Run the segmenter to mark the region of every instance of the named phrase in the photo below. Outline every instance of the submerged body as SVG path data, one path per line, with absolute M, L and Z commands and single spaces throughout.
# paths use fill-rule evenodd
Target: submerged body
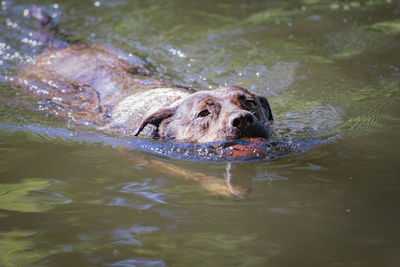
M 186 88 L 173 85 L 166 80 L 147 77 L 150 73 L 149 69 L 142 65 L 131 65 L 121 58 L 117 51 L 99 45 L 83 44 L 73 44 L 57 50 L 49 50 L 41 54 L 34 63 L 27 64 L 20 69 L 18 83 L 20 87 L 31 93 L 48 111 L 60 116 L 66 117 L 78 122 L 94 125 L 103 130 L 112 131 L 127 135 L 139 135 L 156 138 L 167 138 L 185 142 L 194 142 L 199 143 L 232 140 L 242 137 L 268 137 L 269 132 L 268 124 L 273 118 L 266 98 L 238 86 L 228 86 L 219 88 L 215 90 L 194 92 Z
M 102 130 L 111 131 L 126 135 L 140 135 L 148 137 L 173 139 L 178 141 L 199 143 L 234 140 L 243 137 L 269 137 L 269 124 L 273 119 L 267 98 L 237 86 L 226 86 L 213 90 L 195 92 L 181 86 L 174 85 L 167 80 L 149 77 L 151 72 L 146 65 L 138 63 L 130 64 L 124 58 L 123 54 L 115 50 L 100 45 L 77 43 L 71 44 L 56 39 L 55 35 L 56 27 L 50 27 L 51 18 L 36 7 L 32 7 L 30 11 L 32 16 L 38 20 L 44 29 L 44 37 L 59 45 L 52 45 L 33 62 L 22 66 L 19 72 L 19 77 L 14 83 L 27 92 L 47 111 L 80 123 L 93 125 Z
M 49 108 L 50 112 L 78 121 L 102 126 L 110 120 L 112 110 L 121 100 L 132 94 L 161 87 L 169 87 L 170 85 L 167 81 L 160 79 L 152 79 L 145 76 L 149 74 L 149 69 L 142 65 L 131 65 L 121 58 L 119 51 L 93 44 L 73 44 L 61 49 L 50 49 L 41 54 L 34 62 L 23 66 L 19 71 L 19 83 L 20 87 L 32 93 L 33 97 L 49 104 L 47 101 L 52 102 L 53 107 Z M 144 116 L 143 111 L 137 110 L 138 117 Z

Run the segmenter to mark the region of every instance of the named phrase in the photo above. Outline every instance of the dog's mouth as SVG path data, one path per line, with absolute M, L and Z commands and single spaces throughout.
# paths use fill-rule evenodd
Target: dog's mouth
M 268 139 L 271 135 L 269 128 L 269 127 L 263 125 L 257 124 L 255 124 L 250 127 L 248 127 L 241 129 L 235 128 L 231 128 L 229 132 L 225 131 L 224 130 L 225 134 L 223 137 L 224 141 L 233 141 L 242 138 L 263 138 Z

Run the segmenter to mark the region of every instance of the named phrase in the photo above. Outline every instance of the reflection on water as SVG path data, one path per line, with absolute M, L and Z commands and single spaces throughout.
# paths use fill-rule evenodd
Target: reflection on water
M 122 197 L 113 197 L 111 201 L 106 205 L 113 206 L 126 206 L 136 208 L 134 209 L 144 210 L 152 208 L 156 204 L 166 204 L 165 198 L 171 197 L 171 195 L 163 193 L 158 193 L 157 190 L 162 187 L 162 180 L 151 181 L 154 179 L 146 179 L 143 183 L 133 182 L 125 185 L 121 185 L 121 189 L 114 188 L 110 188 L 111 190 L 134 195 L 130 204 L 129 202 L 130 196 Z
M 155 267 L 162 267 L 167 265 L 164 262 L 160 261 L 141 260 L 133 259 L 127 259 L 129 260 L 125 260 L 110 264 L 106 264 L 109 266 L 125 267 L 136 266 Z
M 134 239 L 135 234 L 145 233 L 150 232 L 158 231 L 161 230 L 157 227 L 147 226 L 134 226 L 128 229 L 120 229 L 113 231 L 112 235 L 114 236 L 112 237 L 118 241 L 114 242 L 116 244 L 131 245 L 138 246 L 142 246 L 142 244 L 138 240 Z
M 275 118 L 272 139 L 261 143 L 258 148 L 262 153 L 244 157 L 226 157 L 226 144 L 186 144 L 136 139 L 111 135 L 80 126 L 40 111 L 39 105 L 4 82 L 15 77 L 19 65 L 34 59 L 45 47 L 33 38 L 38 28 L 25 17 L 27 2 L 16 0 L 0 1 L 0 222 L 0 266 L 7 266 L 237 266 L 400 266 L 399 227 L 400 216 L 398 149 L 400 70 L 399 24 L 400 4 L 395 0 L 343 1 L 318 0 L 252 1 L 120 1 L 70 1 L 59 3 L 35 1 L 60 23 L 60 31 L 71 39 L 111 46 L 125 51 L 127 60 L 140 59 L 150 63 L 159 76 L 196 89 L 206 90 L 225 84 L 237 84 L 268 96 Z
M 0 263 L 5 266 L 14 266 L 23 265 L 27 263 L 32 263 L 37 261 L 41 259 L 41 256 L 32 249 L 36 246 L 35 245 L 32 237 L 38 233 L 31 231 L 21 231 L 15 230 L 13 231 L 9 231 L 5 233 L 0 233 L 1 239 L 0 244 L 0 248 L 2 255 Z
M 43 179 L 25 179 L 22 183 L 16 184 L 0 184 L 0 192 L 2 192 L 0 196 L 0 209 L 22 212 L 41 212 L 52 209 L 56 204 L 68 204 L 72 200 L 67 199 L 62 195 L 58 193 L 44 190 L 51 185 L 51 182 Z

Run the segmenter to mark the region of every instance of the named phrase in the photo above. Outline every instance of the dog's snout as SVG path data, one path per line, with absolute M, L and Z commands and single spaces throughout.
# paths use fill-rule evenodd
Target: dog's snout
M 240 113 L 232 116 L 231 121 L 231 125 L 236 128 L 242 128 L 247 127 L 254 123 L 254 118 L 252 114 L 248 113 Z

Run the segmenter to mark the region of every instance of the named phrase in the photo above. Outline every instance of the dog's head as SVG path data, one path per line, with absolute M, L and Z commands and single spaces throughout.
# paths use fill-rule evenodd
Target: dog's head
M 225 86 L 212 91 L 202 91 L 192 94 L 183 100 L 179 105 L 169 108 L 160 109 L 143 120 L 135 135 L 138 135 L 148 123 L 156 126 L 155 135 L 161 138 L 173 139 L 178 141 L 200 143 L 223 141 L 228 141 L 244 137 L 262 137 L 267 138 L 269 135 L 269 129 L 268 125 L 273 119 L 270 107 L 266 98 L 253 92 L 237 86 Z

